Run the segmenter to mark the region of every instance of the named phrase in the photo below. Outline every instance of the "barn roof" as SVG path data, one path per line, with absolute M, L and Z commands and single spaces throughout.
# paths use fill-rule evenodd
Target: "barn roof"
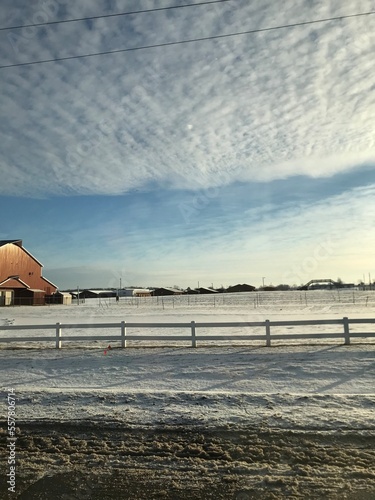
M 22 240 L 0 240 L 0 246 L 1 246 L 12 243 L 13 244 L 15 244 L 21 247 L 22 247 Z
M 229 291 L 233 289 L 248 289 L 255 290 L 256 287 L 255 286 L 244 283 L 245 284 L 238 284 L 230 286 L 227 289 L 227 291 Z
M 205 287 L 200 287 L 195 290 L 197 290 L 201 292 L 202 293 L 206 292 L 211 293 L 218 293 L 218 291 L 211 288 Z
M 49 284 L 56 288 L 57 289 L 59 288 L 52 282 L 45 277 L 43 276 L 41 276 L 41 279 L 45 281 Z
M 15 281 L 19 282 L 22 286 L 24 288 L 28 289 L 29 287 L 30 286 L 18 277 L 20 276 L 10 276 L 1 282 L 0 283 L 0 287 L 4 288 L 8 288 L 7 287 L 6 283 L 8 282 Z M 9 286 L 9 288 L 13 288 L 12 286 Z M 10 285 L 10 283 L 8 284 Z

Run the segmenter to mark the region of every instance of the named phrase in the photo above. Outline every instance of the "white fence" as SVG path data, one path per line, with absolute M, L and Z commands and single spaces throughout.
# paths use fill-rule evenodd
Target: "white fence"
M 41 330 L 51 330 L 55 332 L 54 336 L 47 336 L 25 337 L 20 336 L 8 337 L 0 337 L 0 342 L 6 343 L 17 342 L 55 342 L 56 348 L 61 349 L 63 341 L 68 342 L 75 341 L 82 342 L 103 340 L 104 341 L 120 341 L 123 348 L 127 347 L 127 341 L 190 341 L 193 348 L 197 347 L 197 341 L 264 341 L 266 346 L 270 348 L 272 340 L 320 339 L 342 339 L 345 345 L 349 345 L 352 338 L 375 338 L 375 332 L 350 332 L 350 324 L 375 324 L 375 319 L 351 319 L 345 317 L 341 319 L 283 321 L 273 321 L 267 320 L 259 322 L 198 322 L 192 321 L 188 323 L 136 323 L 132 322 L 83 324 L 63 324 L 59 323 L 46 325 L 14 325 L 0 326 L 0 331 Z M 271 333 L 271 327 L 291 327 L 298 326 L 305 327 L 311 325 L 341 325 L 341 331 L 332 333 L 300 333 L 296 334 L 284 333 Z M 197 335 L 197 329 L 204 328 L 213 328 L 217 329 L 226 328 L 237 328 L 250 329 L 264 326 L 265 334 L 257 334 Z M 190 335 L 142 335 L 134 334 L 128 335 L 128 330 L 133 328 L 140 329 L 161 328 L 190 329 Z M 62 330 L 99 329 L 118 329 L 118 334 L 111 335 L 79 336 L 62 336 Z
M 295 290 L 281 291 L 268 291 L 233 293 L 198 294 L 189 295 L 189 294 L 180 295 L 141 297 L 121 297 L 118 303 L 115 298 L 85 299 L 88 301 L 98 301 L 100 306 L 105 307 L 124 305 L 131 307 L 141 307 L 156 306 L 162 309 L 173 309 L 183 307 L 207 307 L 211 308 L 232 307 L 242 307 L 258 309 L 260 307 L 284 307 L 303 308 L 316 305 L 337 304 L 355 304 L 359 306 L 375 306 L 375 290 L 365 290 L 337 289 L 335 290 L 317 290 L 299 291 Z

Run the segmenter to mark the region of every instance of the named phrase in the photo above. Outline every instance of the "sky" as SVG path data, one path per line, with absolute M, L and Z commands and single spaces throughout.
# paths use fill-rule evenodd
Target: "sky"
M 301 284 L 313 279 L 328 278 L 354 282 L 375 278 L 375 144 L 375 14 L 218 38 L 213 37 L 374 11 L 374 0 L 287 0 L 281 4 L 270 0 L 233 0 L 201 6 L 202 0 L 130 0 L 126 1 L 4 0 L 0 7 L 0 108 L 3 116 L 0 125 L 0 239 L 22 239 L 24 246 L 44 264 L 43 274 L 60 288 L 112 287 L 123 286 L 227 286 L 242 282 L 254 285 Z M 186 5 L 190 7 L 17 29 L 24 25 Z M 162 44 L 171 45 L 28 65 L 18 64 Z M 174 45 L 170 42 L 208 38 L 212 38 Z

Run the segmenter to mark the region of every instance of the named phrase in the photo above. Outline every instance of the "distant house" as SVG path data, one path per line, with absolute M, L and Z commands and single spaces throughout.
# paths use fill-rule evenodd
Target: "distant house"
M 45 296 L 57 292 L 57 287 L 46 278 L 42 276 L 42 269 L 43 265 L 28 251 L 23 247 L 22 240 L 0 240 L 0 305 L 41 305 L 45 303 Z
M 246 284 L 236 284 L 238 285 L 231 286 L 226 289 L 226 292 L 230 293 L 245 292 L 251 292 L 255 290 L 257 288 L 253 286 Z
M 176 295 L 180 295 L 184 293 L 183 290 L 181 290 L 173 288 L 168 288 L 160 287 L 162 288 L 157 288 L 152 291 L 152 295 L 155 296 L 159 296 Z

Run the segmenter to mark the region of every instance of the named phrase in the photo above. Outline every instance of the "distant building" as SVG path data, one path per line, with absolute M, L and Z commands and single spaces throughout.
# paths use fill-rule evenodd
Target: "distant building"
M 93 289 L 84 289 L 79 294 L 80 298 L 107 298 L 116 297 L 118 291 L 114 290 Z
M 45 296 L 57 292 L 57 286 L 41 275 L 43 265 L 29 252 L 22 246 L 22 240 L 0 240 L 0 305 L 43 305 L 45 302 Z
M 121 297 L 133 297 L 133 293 L 134 289 L 119 289 L 118 292 L 118 296 Z
M 207 294 L 218 293 L 218 291 L 211 288 L 201 287 L 200 287 L 196 289 L 200 294 Z
M 68 292 L 63 292 L 57 291 L 57 292 L 51 295 L 46 295 L 45 300 L 46 304 L 56 304 L 71 305 L 72 303 L 72 294 Z
M 121 297 L 146 297 L 151 296 L 152 292 L 150 289 L 147 289 L 136 288 L 132 289 L 122 289 L 118 290 L 118 296 Z
M 159 296 L 176 295 L 180 295 L 184 293 L 183 290 L 181 290 L 173 288 L 168 288 L 160 287 L 162 288 L 157 288 L 152 291 L 152 295 L 155 296 Z
M 226 289 L 226 292 L 230 293 L 245 292 L 251 292 L 255 290 L 257 288 L 253 286 L 246 284 L 236 284 L 238 285 L 231 286 Z
M 299 287 L 298 286 L 298 290 L 316 290 L 329 289 L 333 289 L 338 288 L 339 284 L 333 280 L 331 279 L 313 279 L 306 283 L 306 284 Z

